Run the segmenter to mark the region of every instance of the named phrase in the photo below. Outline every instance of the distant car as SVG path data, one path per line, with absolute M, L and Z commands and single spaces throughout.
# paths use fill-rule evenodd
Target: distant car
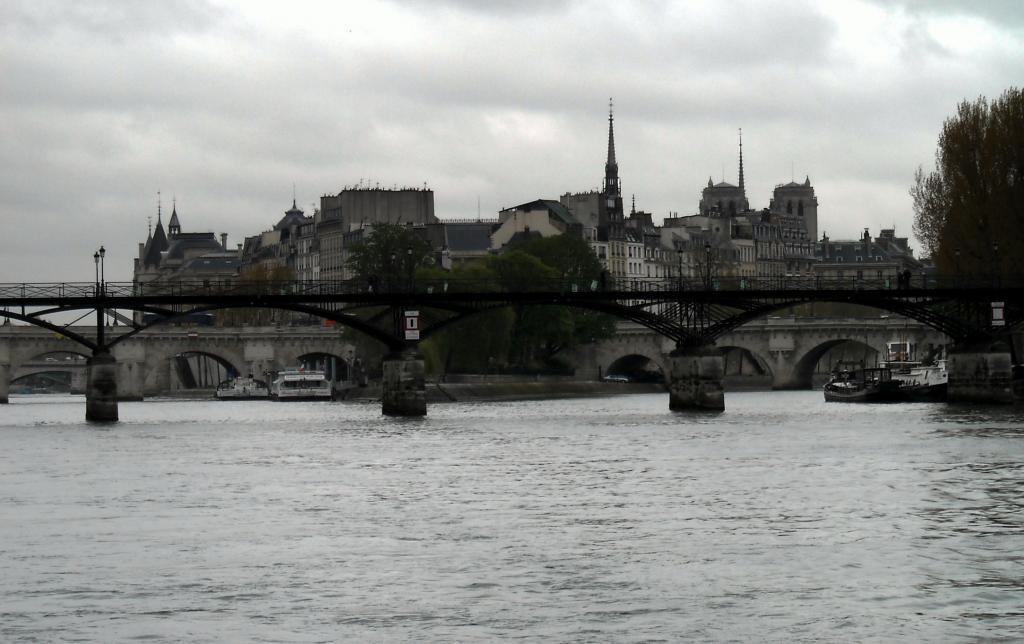
M 603 381 L 608 382 L 626 383 L 630 382 L 630 378 L 626 376 L 618 374 L 610 374 L 603 377 Z

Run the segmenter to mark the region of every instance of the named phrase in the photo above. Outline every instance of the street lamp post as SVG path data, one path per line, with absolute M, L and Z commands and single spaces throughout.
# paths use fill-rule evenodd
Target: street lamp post
M 98 349 L 105 350 L 104 326 L 105 320 L 105 313 L 103 305 L 103 299 L 105 295 L 104 280 L 105 282 L 104 267 L 105 249 L 102 245 L 99 250 L 94 252 L 95 286 L 96 296 L 98 301 L 96 309 L 97 313 L 96 328 L 97 345 Z
M 705 244 L 705 267 L 706 271 L 705 284 L 706 289 L 710 290 L 711 286 L 711 247 L 710 243 L 706 241 Z
M 411 293 L 414 289 L 414 280 L 413 251 L 411 246 L 407 246 L 406 253 L 407 281 L 407 288 Z
M 682 248 L 678 246 L 677 250 L 678 260 L 678 278 L 679 290 L 682 290 L 683 278 L 683 257 L 684 253 Z
M 954 285 L 959 287 L 960 281 L 960 266 L 961 250 L 959 246 L 954 248 Z
M 993 251 L 994 259 L 993 265 L 994 277 L 993 281 L 996 287 L 998 287 L 1001 279 L 1001 270 L 999 252 L 999 245 L 998 241 L 993 241 L 992 247 Z
M 397 268 L 396 262 L 397 258 L 397 254 L 393 251 L 390 256 L 390 265 L 388 273 L 388 291 L 393 293 L 395 289 L 396 279 L 395 273 Z
M 105 249 L 102 244 L 98 252 L 100 260 L 100 283 L 101 291 L 105 296 L 105 274 L 104 269 L 105 261 Z

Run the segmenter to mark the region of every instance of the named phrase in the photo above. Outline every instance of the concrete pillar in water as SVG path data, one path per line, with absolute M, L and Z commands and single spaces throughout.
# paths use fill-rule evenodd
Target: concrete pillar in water
M 383 358 L 382 401 L 382 414 L 394 416 L 426 416 L 425 367 L 423 357 L 414 348 L 402 351 L 389 354 Z
M 88 384 L 86 394 L 86 420 L 106 422 L 118 420 L 117 395 L 117 361 L 110 353 L 105 351 L 94 354 L 88 361 Z
M 948 400 L 952 402 L 965 402 L 1007 404 L 1014 402 L 1012 383 L 1012 367 L 1011 356 L 1008 349 L 1000 350 L 988 347 L 975 348 L 965 347 L 951 350 L 947 360 L 948 382 Z
M 674 411 L 693 410 L 721 411 L 725 410 L 723 383 L 724 371 L 723 358 L 713 345 L 705 345 L 697 347 L 680 347 L 670 353 L 668 359 L 670 369 L 668 386 L 670 395 L 670 409 Z

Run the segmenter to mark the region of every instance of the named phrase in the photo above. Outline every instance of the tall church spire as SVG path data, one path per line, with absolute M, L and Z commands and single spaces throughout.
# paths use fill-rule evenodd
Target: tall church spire
M 742 132 L 742 127 L 739 130 L 739 170 L 738 187 L 745 194 L 744 167 L 743 169 L 743 155 Z
M 607 159 L 605 169 L 605 183 L 604 190 L 607 195 L 620 196 L 619 188 L 618 169 L 615 153 L 614 138 L 614 125 L 613 106 L 612 99 L 609 99 L 609 113 L 608 146 Z

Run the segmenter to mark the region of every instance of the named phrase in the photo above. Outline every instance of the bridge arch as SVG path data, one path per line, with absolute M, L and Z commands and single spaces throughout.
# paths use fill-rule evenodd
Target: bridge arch
M 62 347 L 58 350 L 47 350 L 25 357 L 24 353 L 18 358 L 22 361 L 12 363 L 10 370 L 10 382 L 12 387 L 30 380 L 42 380 L 74 393 L 84 393 L 88 357 L 75 346 L 71 349 Z
M 885 359 L 886 347 L 874 345 L 869 339 L 838 338 L 824 341 L 812 347 L 796 359 L 793 367 L 791 388 L 809 389 L 813 387 L 816 368 L 827 356 L 829 364 L 825 364 L 822 371 L 817 372 L 823 377 L 828 373 L 841 361 L 862 363 L 866 366 L 872 366 Z
M 172 363 L 178 381 L 184 389 L 210 389 L 215 388 L 222 382 L 236 377 L 243 374 L 238 367 L 225 358 L 211 351 L 186 349 L 177 353 L 172 356 Z
M 723 372 L 726 377 L 753 377 L 770 379 L 774 377 L 774 373 L 769 363 L 753 349 L 735 342 L 715 345 L 723 357 Z
M 654 357 L 638 353 L 631 353 L 622 356 L 612 361 L 605 370 L 604 377 L 609 380 L 619 376 L 626 378 L 630 382 L 665 382 L 669 374 L 663 361 Z

